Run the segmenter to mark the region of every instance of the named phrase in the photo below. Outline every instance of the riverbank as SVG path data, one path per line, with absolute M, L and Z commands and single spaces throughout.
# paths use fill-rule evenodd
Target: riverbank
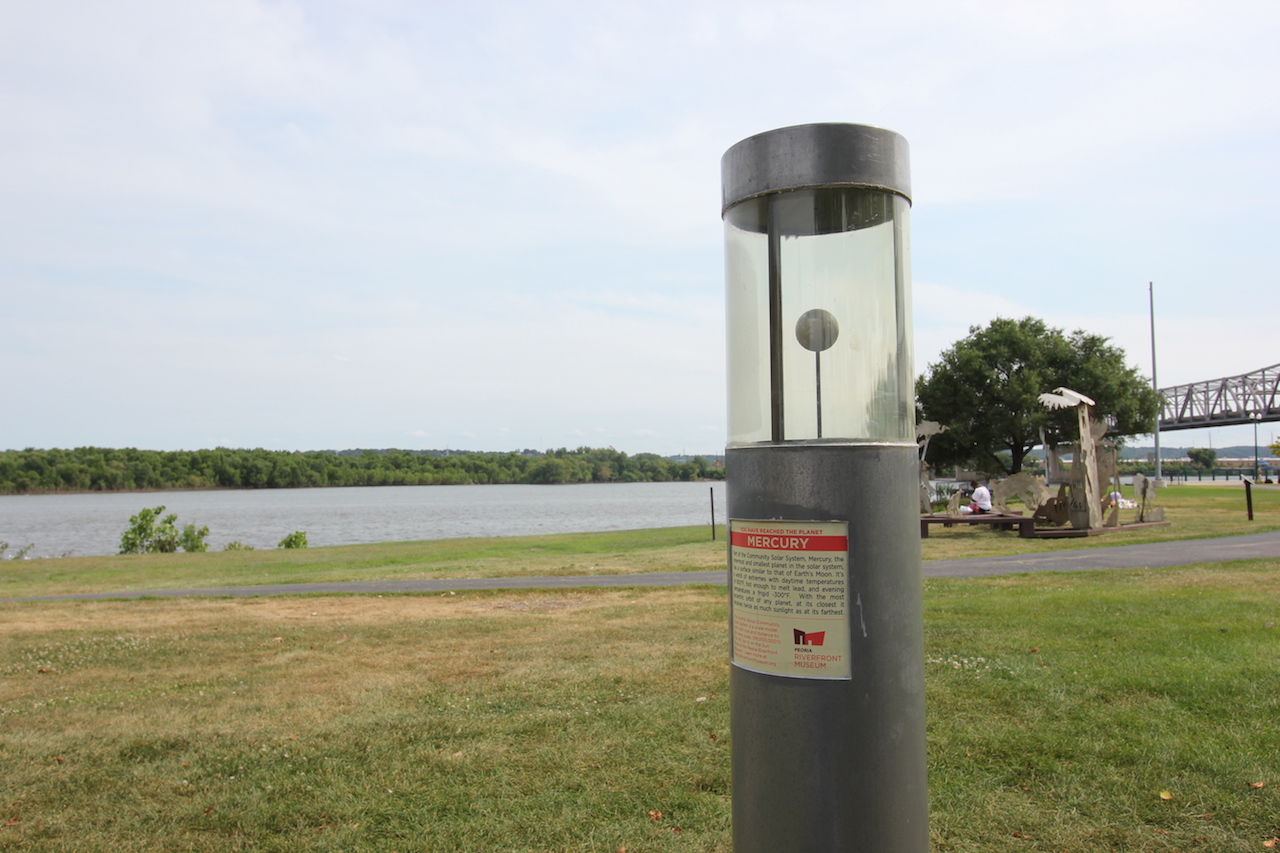
M 209 548 L 220 551 L 233 541 L 260 549 L 273 549 L 284 536 L 302 529 L 313 547 L 477 537 L 529 535 L 667 527 L 711 523 L 711 493 L 716 490 L 719 519 L 723 523 L 724 484 L 673 482 L 643 483 L 575 484 L 552 488 L 531 485 L 412 486 L 357 487 L 273 490 L 215 490 L 160 493 L 0 497 L 0 539 L 17 549 L 34 542 L 33 555 L 44 557 L 114 555 L 130 518 L 145 507 L 166 506 L 166 512 L 177 514 L 179 525 L 209 526 Z
M 717 525 L 714 539 L 709 525 L 530 536 L 471 537 L 318 547 L 301 550 L 264 549 L 251 551 L 79 557 L 0 562 L 0 598 L 139 590 L 293 584 L 502 577 L 580 576 L 723 570 L 727 565 L 724 525 Z M 1165 491 L 1162 500 L 1171 525 L 1084 539 L 1032 540 L 988 529 L 938 529 L 920 544 L 925 562 L 1070 553 L 1138 544 L 1205 540 L 1280 529 L 1280 490 L 1254 494 L 1255 521 L 1247 520 L 1243 494 L 1209 486 Z

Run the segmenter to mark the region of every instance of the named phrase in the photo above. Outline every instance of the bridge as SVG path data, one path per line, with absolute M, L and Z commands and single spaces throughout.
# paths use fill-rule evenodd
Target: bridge
M 1250 373 L 1161 389 L 1162 407 L 1157 427 L 1161 432 L 1175 430 L 1280 421 L 1280 363 Z

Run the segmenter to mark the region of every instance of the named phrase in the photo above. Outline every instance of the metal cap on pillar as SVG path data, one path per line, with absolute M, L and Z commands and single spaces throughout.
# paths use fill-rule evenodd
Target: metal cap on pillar
M 736 144 L 726 152 L 722 160 L 722 212 L 741 201 L 770 193 L 804 188 L 847 186 L 888 190 L 911 200 L 907 140 L 893 131 L 864 125 L 835 123 L 819 123 L 782 128 L 755 135 Z
M 729 388 L 727 465 L 729 525 L 733 830 L 735 853 L 834 851 L 924 853 L 928 847 L 924 712 L 923 635 L 910 308 L 908 148 L 905 139 L 890 130 L 853 124 L 812 124 L 774 130 L 745 139 L 726 151 L 722 162 Z

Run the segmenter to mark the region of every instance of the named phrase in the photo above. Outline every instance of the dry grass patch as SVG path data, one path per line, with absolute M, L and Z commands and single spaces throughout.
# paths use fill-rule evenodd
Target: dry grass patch
M 569 594 L 468 593 L 426 596 L 40 603 L 0 606 L 0 761 L 10 768 L 0 784 L 0 850 L 560 850 L 727 849 L 727 720 L 723 590 L 586 591 Z M 670 816 L 661 826 L 647 817 L 651 809 Z

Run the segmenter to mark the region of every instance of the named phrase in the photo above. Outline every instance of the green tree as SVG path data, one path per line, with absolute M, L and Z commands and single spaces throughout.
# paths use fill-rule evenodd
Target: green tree
M 1193 448 L 1188 451 L 1188 456 L 1191 461 L 1200 467 L 1205 469 L 1212 468 L 1216 460 L 1216 450 L 1209 448 Z
M 84 447 L 71 450 L 0 450 L 0 493 L 45 492 L 64 490 L 115 491 L 136 488 L 275 488 L 365 485 L 420 485 L 478 483 L 564 483 L 723 478 L 723 468 L 712 468 L 703 460 L 677 464 L 650 453 L 632 457 L 610 448 L 552 449 L 545 453 L 476 453 L 445 451 L 368 450 L 295 452 L 220 448 L 197 451 L 156 451 Z
M 918 416 L 944 424 L 948 429 L 930 442 L 930 462 L 941 464 L 973 465 L 991 472 L 1018 473 L 1028 452 L 1040 443 L 1040 430 L 1064 442 L 1076 438 L 1076 415 L 1071 409 L 1048 410 L 1037 397 L 1063 385 L 1091 397 L 1096 403 L 1094 418 L 1107 421 L 1110 433 L 1121 436 L 1152 432 L 1159 409 L 1159 398 L 1145 378 L 1126 364 L 1123 350 L 1108 343 L 1108 338 L 1078 330 L 1069 335 L 1029 316 L 1020 320 L 997 318 L 986 327 L 971 327 L 969 336 L 951 345 L 917 382 Z

